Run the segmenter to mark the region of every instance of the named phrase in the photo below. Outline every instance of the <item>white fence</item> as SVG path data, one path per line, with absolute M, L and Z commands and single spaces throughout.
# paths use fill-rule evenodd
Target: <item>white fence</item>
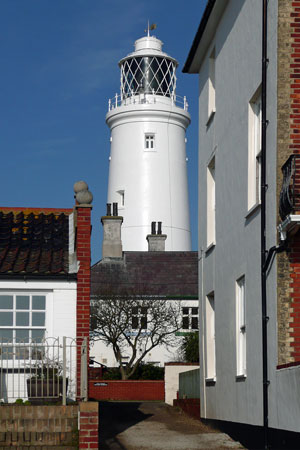
M 183 111 L 188 111 L 188 103 L 186 97 L 182 97 L 173 93 L 170 97 L 167 96 L 157 95 L 153 92 L 152 94 L 146 94 L 146 93 L 134 95 L 129 95 L 126 97 L 116 94 L 114 98 L 108 100 L 108 111 L 110 111 L 121 106 L 135 105 L 142 104 L 164 104 L 176 106 L 185 110 Z
M 80 394 L 82 399 L 87 400 L 88 371 L 87 350 L 87 339 L 82 339 L 80 344 L 76 338 L 61 337 L 63 338 L 48 338 L 40 342 L 10 342 L 8 339 L 0 341 L 0 400 L 6 402 L 13 402 L 19 399 L 28 400 L 32 403 L 48 402 L 61 400 L 65 406 L 67 399 L 76 400 L 77 384 L 76 370 L 77 366 L 77 354 L 80 354 L 81 379 Z M 76 349 L 80 346 L 80 351 Z

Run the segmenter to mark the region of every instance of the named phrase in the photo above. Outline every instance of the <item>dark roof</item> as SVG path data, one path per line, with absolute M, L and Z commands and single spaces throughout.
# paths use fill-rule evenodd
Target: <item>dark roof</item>
M 69 255 L 69 215 L 72 211 L 71 209 L 67 210 L 32 208 L 28 209 L 16 208 L 0 208 L 0 276 L 33 275 L 62 275 L 68 273 Z
M 91 269 L 91 295 L 155 295 L 171 297 L 198 297 L 198 257 L 197 252 L 124 252 L 123 259 L 117 260 L 103 260 L 95 264 Z
M 189 72 L 189 70 L 196 52 L 201 39 L 204 32 L 211 13 L 216 2 L 216 0 L 208 0 L 198 29 L 194 39 L 189 53 L 186 61 L 182 70 L 183 74 Z

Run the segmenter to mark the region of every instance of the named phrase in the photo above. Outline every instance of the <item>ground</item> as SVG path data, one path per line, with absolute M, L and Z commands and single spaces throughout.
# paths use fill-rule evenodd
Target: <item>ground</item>
M 233 440 L 227 435 L 211 428 L 196 420 L 189 417 L 178 408 L 175 408 L 160 402 L 100 402 L 100 440 L 99 447 L 103 450 L 203 450 L 216 450 L 245 449 L 241 444 Z

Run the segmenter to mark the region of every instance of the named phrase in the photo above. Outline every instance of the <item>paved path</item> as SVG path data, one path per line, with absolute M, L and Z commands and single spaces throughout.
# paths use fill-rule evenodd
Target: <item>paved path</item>
M 245 448 L 238 443 L 234 441 L 227 435 L 211 429 L 204 425 L 199 421 L 190 418 L 178 409 L 159 402 L 100 402 L 100 442 L 99 449 L 104 450 L 199 450 L 218 450 L 241 449 Z

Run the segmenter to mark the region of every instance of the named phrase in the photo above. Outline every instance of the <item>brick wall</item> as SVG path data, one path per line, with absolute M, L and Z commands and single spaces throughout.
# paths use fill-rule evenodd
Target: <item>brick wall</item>
M 80 405 L 80 419 L 79 442 L 79 449 L 98 449 L 98 430 L 99 424 L 98 409 L 99 405 L 98 402 L 81 402 Z
M 291 154 L 300 154 L 300 0 L 279 0 L 278 5 L 278 76 L 277 95 L 278 99 L 277 108 L 277 204 L 279 207 L 279 198 L 282 182 L 282 176 L 281 167 Z M 278 365 L 280 366 L 300 361 L 300 315 L 298 311 L 300 300 L 298 293 L 300 282 L 300 273 L 298 260 L 300 262 L 299 236 L 297 235 L 288 241 L 292 253 L 282 253 L 277 256 L 277 269 L 278 279 L 277 302 L 278 340 Z M 298 168 L 297 173 L 300 179 L 300 172 Z
M 77 276 L 77 317 L 76 332 L 78 341 L 77 352 L 77 397 L 80 397 L 80 380 L 81 376 L 80 371 L 80 344 L 83 338 L 85 337 L 89 338 L 90 323 L 90 277 L 91 255 L 91 245 L 90 241 L 91 237 L 91 205 L 76 205 L 76 249 L 77 259 L 79 262 L 79 270 Z
M 90 398 L 98 400 L 127 400 L 138 401 L 157 400 L 164 401 L 164 381 L 160 380 L 156 381 L 148 380 L 143 381 L 139 380 L 126 381 L 116 380 L 89 380 L 89 392 Z
M 0 435 L 0 448 L 4 449 L 13 447 L 18 448 L 46 448 L 56 446 L 75 450 L 78 446 L 78 437 L 77 433 L 78 421 L 78 405 L 58 406 L 38 406 L 16 405 L 1 405 Z
M 179 407 L 184 411 L 190 416 L 196 419 L 200 419 L 200 399 L 193 399 L 189 398 L 191 399 L 175 399 L 173 403 L 174 405 Z

